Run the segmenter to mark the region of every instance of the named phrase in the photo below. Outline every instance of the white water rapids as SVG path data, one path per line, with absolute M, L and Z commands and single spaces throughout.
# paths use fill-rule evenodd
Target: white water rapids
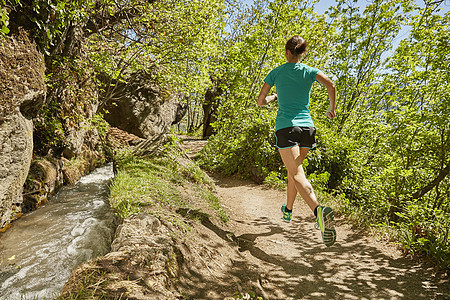
M 79 264 L 109 251 L 116 226 L 115 217 L 108 203 L 108 182 L 113 177 L 112 164 L 98 169 L 81 179 L 75 186 L 65 186 L 43 207 L 26 215 L 14 222 L 12 227 L 0 236 L 0 300 L 31 299 L 54 299 L 60 292 L 72 270 Z

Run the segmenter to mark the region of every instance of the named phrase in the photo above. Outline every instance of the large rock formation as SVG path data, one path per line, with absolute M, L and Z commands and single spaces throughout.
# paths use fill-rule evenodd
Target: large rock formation
M 40 108 L 44 102 L 46 91 L 44 80 L 44 73 L 45 69 L 42 55 L 38 53 L 35 46 L 31 44 L 26 35 L 22 33 L 16 38 L 7 37 L 0 42 L 0 229 L 20 212 L 23 198 L 22 194 L 23 186 L 27 177 L 32 157 L 33 147 L 33 124 L 31 119 Z
M 110 124 L 123 130 L 145 139 L 154 139 L 169 132 L 171 125 L 180 121 L 186 112 L 187 105 L 184 103 L 182 95 L 169 96 L 156 85 L 154 80 L 151 75 L 144 72 L 140 72 L 129 75 L 128 84 L 119 83 L 112 92 L 114 97 L 107 97 L 105 107 L 109 113 L 105 117 Z

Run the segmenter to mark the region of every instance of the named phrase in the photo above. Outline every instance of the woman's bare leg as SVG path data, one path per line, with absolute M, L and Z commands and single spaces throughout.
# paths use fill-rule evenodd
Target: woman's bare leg
M 296 145 L 295 147 L 283 149 L 279 149 L 280 154 L 288 172 L 288 184 L 287 193 L 288 201 L 286 207 L 291 210 L 293 206 L 289 207 L 290 202 L 294 203 L 296 193 L 293 192 L 293 186 L 296 189 L 308 205 L 312 211 L 319 205 L 312 186 L 306 177 L 302 165 L 302 163 L 307 154 L 309 150 L 308 148 L 300 148 Z
M 288 172 L 287 196 L 287 201 L 286 208 L 290 210 L 292 210 L 293 206 L 297 193 L 297 189 L 296 189 L 294 180 L 290 174 Z

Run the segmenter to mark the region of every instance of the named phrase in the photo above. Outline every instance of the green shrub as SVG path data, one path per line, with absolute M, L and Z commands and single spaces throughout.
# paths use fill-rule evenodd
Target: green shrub
M 413 254 L 426 257 L 434 261 L 442 268 L 450 269 L 450 242 L 449 238 L 450 220 L 448 217 L 448 212 L 438 209 L 434 209 L 420 201 L 409 202 L 404 212 L 396 212 L 400 219 L 394 224 L 398 229 L 400 244 L 409 252 Z

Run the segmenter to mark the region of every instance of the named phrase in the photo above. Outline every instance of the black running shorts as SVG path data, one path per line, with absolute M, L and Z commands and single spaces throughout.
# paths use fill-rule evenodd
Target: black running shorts
M 276 146 L 281 149 L 286 148 L 290 148 L 298 145 L 301 148 L 306 148 L 313 149 L 316 145 L 315 137 L 316 129 L 315 127 L 300 127 L 294 126 L 296 127 L 289 127 L 280 129 L 275 132 L 276 142 Z

